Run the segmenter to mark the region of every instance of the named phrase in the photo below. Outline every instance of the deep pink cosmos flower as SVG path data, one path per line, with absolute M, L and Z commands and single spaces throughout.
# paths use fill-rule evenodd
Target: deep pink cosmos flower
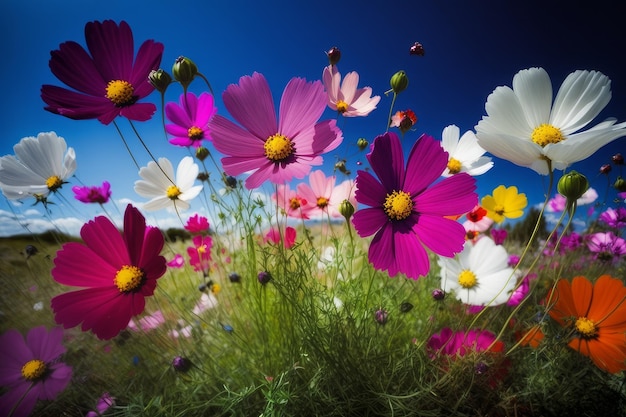
M 449 328 L 443 328 L 440 332 L 432 335 L 427 342 L 427 346 L 430 351 L 439 355 L 456 356 L 464 356 L 471 352 L 479 352 L 488 350 L 491 352 L 502 352 L 504 348 L 504 343 L 500 341 L 496 341 L 495 335 L 488 331 L 475 329 L 467 331 L 454 331 Z
M 167 103 L 165 107 L 165 113 L 168 120 L 172 122 L 171 124 L 166 124 L 166 132 L 174 136 L 169 142 L 174 145 L 185 147 L 193 146 L 197 148 L 203 145 L 203 140 L 211 141 L 210 131 L 208 126 L 209 122 L 218 110 L 215 106 L 213 96 L 207 92 L 201 93 L 199 97 L 189 91 L 186 95 L 182 94 L 179 100 L 179 104 L 172 102 Z
M 118 24 L 111 20 L 88 22 L 85 27 L 85 38 L 88 51 L 76 42 L 70 41 L 61 44 L 58 50 L 52 51 L 49 65 L 53 74 L 71 89 L 44 84 L 41 89 L 41 96 L 46 105 L 45 110 L 73 119 L 96 119 L 106 125 L 112 122 L 118 115 L 133 120 L 142 121 L 149 120 L 157 109 L 153 103 L 138 103 L 155 89 L 148 81 L 148 76 L 151 70 L 157 70 L 161 61 L 164 45 L 149 39 L 141 44 L 136 57 L 132 32 L 128 24 L 123 21 Z
M 506 239 L 508 233 L 506 229 L 492 229 L 491 231 L 491 235 L 496 245 L 502 245 Z
M 84 203 L 96 203 L 103 204 L 108 202 L 111 196 L 110 183 L 104 180 L 101 187 L 95 186 L 77 186 L 71 187 L 76 199 Z
M 443 216 L 459 216 L 471 210 L 477 203 L 475 180 L 466 173 L 460 173 L 435 183 L 448 164 L 448 155 L 434 138 L 424 135 L 412 147 L 405 170 L 402 145 L 396 133 L 386 133 L 375 138 L 372 149 L 367 158 L 378 179 L 367 171 L 358 171 L 356 181 L 356 198 L 359 203 L 372 207 L 359 210 L 353 215 L 353 223 L 359 235 L 363 237 L 375 234 L 368 251 L 368 259 L 378 270 L 388 270 L 390 276 L 394 276 L 401 272 L 414 279 L 427 274 L 431 267 L 425 247 L 441 256 L 450 257 L 463 250 L 465 239 L 465 229 L 461 224 Z
M 190 263 L 193 267 L 195 271 L 207 273 L 210 267 L 212 240 L 211 236 L 203 236 L 197 235 L 192 239 L 194 246 L 192 247 L 188 247 L 187 251 L 190 258 Z
M 173 259 L 169 261 L 166 265 L 171 268 L 182 268 L 184 265 L 184 259 L 181 254 L 176 254 Z
M 196 213 L 188 219 L 184 227 L 188 231 L 192 234 L 201 234 L 208 231 L 210 226 L 207 218 Z
M 600 260 L 609 262 L 613 261 L 614 262 L 618 261 L 622 256 L 626 254 L 626 241 L 622 238 L 609 231 L 608 233 L 600 232 L 592 234 L 587 237 L 587 248 L 593 253 L 594 257 Z
M 72 378 L 72 368 L 59 360 L 66 350 L 62 344 L 63 332 L 61 328 L 53 328 L 48 331 L 43 325 L 30 329 L 25 339 L 17 330 L 10 329 L 0 336 L 0 386 L 7 389 L 0 397 L 0 415 L 17 417 L 30 415 L 38 400 L 54 400 L 66 387 Z
M 599 220 L 611 227 L 616 229 L 620 229 L 626 226 L 626 208 L 622 207 L 618 207 L 617 209 L 609 208 L 599 215 Z
M 295 178 L 302 179 L 310 172 L 312 166 L 322 165 L 323 159 L 321 155 L 334 149 L 341 143 L 343 136 L 334 119 L 317 122 L 326 108 L 327 96 L 320 81 L 310 82 L 300 78 L 292 78 L 284 89 L 280 104 L 279 118 L 277 123 L 274 103 L 269 86 L 263 75 L 255 73 L 251 76 L 241 77 L 238 85 L 229 85 L 223 95 L 224 105 L 231 115 L 241 126 L 234 123 L 222 116 L 216 115 L 209 124 L 215 148 L 226 156 L 221 159 L 225 174 L 235 176 L 250 171 L 254 172 L 245 180 L 245 186 L 249 189 L 255 189 L 268 180 L 275 184 L 283 184 Z
M 277 228 L 271 228 L 268 232 L 265 237 L 265 242 L 270 241 L 275 244 L 280 244 L 282 239 L 284 242 L 284 246 L 287 250 L 294 246 L 297 234 L 296 230 L 292 227 L 286 227 L 284 233 L 284 237 L 281 233 Z
M 124 217 L 124 232 L 120 234 L 117 228 L 108 218 L 100 216 L 90 221 L 83 226 L 80 233 L 84 244 L 75 242 L 66 243 L 57 254 L 52 274 L 54 280 L 64 285 L 85 288 L 81 290 L 65 293 L 54 297 L 51 302 L 56 322 L 69 329 L 82 323 L 81 330 L 86 331 L 91 330 L 99 339 L 111 339 L 127 326 L 131 318 L 141 313 L 145 306 L 145 297 L 153 295 L 158 280 L 166 272 L 166 260 L 160 253 L 164 244 L 164 239 L 159 229 L 146 226 L 145 217 L 134 207 L 128 204 Z

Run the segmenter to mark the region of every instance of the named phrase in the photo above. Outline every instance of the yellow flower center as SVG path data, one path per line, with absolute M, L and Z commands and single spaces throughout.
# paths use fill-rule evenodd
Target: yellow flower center
M 321 208 L 325 208 L 328 204 L 329 202 L 327 198 L 323 197 L 319 197 L 317 200 L 317 207 Z
M 565 139 L 559 129 L 549 124 L 542 124 L 534 129 L 531 135 L 531 140 L 542 147 L 544 147 L 549 144 L 553 144 L 561 142 Z
M 49 177 L 46 181 L 46 185 L 51 192 L 55 191 L 61 187 L 63 183 L 62 179 L 58 176 L 54 175 Z
M 577 331 L 582 337 L 587 338 L 591 338 L 597 335 L 597 329 L 595 323 L 591 320 L 585 317 L 579 317 L 575 323 L 575 327 Z
M 216 283 L 211 286 L 211 292 L 215 295 L 216 295 L 221 291 L 221 287 L 220 285 Z
M 139 268 L 135 266 L 131 266 L 125 265 L 117 272 L 115 277 L 114 282 L 120 292 L 124 292 L 125 293 L 130 292 L 140 287 L 144 280 L 145 275 L 143 271 Z
M 121 80 L 113 80 L 108 83 L 106 90 L 106 97 L 113 102 L 116 106 L 121 107 L 129 105 L 134 103 L 137 99 L 133 96 L 134 92 L 134 88 L 129 82 Z
M 284 160 L 290 156 L 294 152 L 293 144 L 290 139 L 284 136 L 285 135 L 275 134 L 267 139 L 264 144 L 264 149 L 266 157 L 270 160 L 274 162 L 280 162 Z
M 204 134 L 203 130 L 196 126 L 193 126 L 188 129 L 188 138 L 192 140 L 200 140 L 204 138 Z
M 477 280 L 476 276 L 472 271 L 468 270 L 464 270 L 459 274 L 458 279 L 458 281 L 460 285 L 464 288 L 468 289 L 473 287 L 477 284 Z
M 47 368 L 44 362 L 38 359 L 33 359 L 24 364 L 21 370 L 21 374 L 25 379 L 30 381 L 34 381 L 42 377 L 46 371 Z
M 290 198 L 289 205 L 292 210 L 295 210 L 301 207 L 300 199 L 296 197 Z
M 403 220 L 410 216 L 414 204 L 409 193 L 402 191 L 394 191 L 390 194 L 387 194 L 383 207 L 384 210 L 388 217 L 393 220 Z
M 197 251 L 200 256 L 201 255 L 206 253 L 207 251 L 207 247 L 206 245 L 202 245 L 197 248 Z
M 341 100 L 338 100 L 336 104 L 337 110 L 339 113 L 343 113 L 347 111 L 349 107 L 349 106 L 345 101 Z
M 460 161 L 454 158 L 450 158 L 449 163 L 448 161 L 447 167 L 449 170 L 451 174 L 456 174 L 460 172 L 461 170 L 461 166 L 462 166 Z
M 493 211 L 497 214 L 501 216 L 504 214 L 505 210 L 504 206 L 500 204 L 496 204 L 494 207 Z
M 183 194 L 182 193 L 180 189 L 177 186 L 173 185 L 172 185 L 167 188 L 166 193 L 167 197 L 173 200 L 177 199 L 179 195 Z

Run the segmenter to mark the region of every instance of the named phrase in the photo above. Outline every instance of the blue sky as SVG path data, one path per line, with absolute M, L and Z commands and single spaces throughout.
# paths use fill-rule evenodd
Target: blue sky
M 114 200 L 141 202 L 147 201 L 134 193 L 133 184 L 140 176 L 113 125 L 105 126 L 96 121 L 74 121 L 45 111 L 40 95 L 41 84 L 62 85 L 47 68 L 50 52 L 69 39 L 84 45 L 84 24 L 90 20 L 126 20 L 133 30 L 136 46 L 150 38 L 165 44 L 162 67 L 169 71 L 176 57 L 184 55 L 193 59 L 214 88 L 219 113 L 227 115 L 221 103 L 221 93 L 227 85 L 255 71 L 263 73 L 273 89 L 276 103 L 286 83 L 295 76 L 318 80 L 327 61 L 324 52 L 334 45 L 341 49 L 340 72 L 358 71 L 361 85 L 372 86 L 375 95 L 383 96 L 376 110 L 369 117 L 340 120 L 347 147 L 361 137 L 371 140 L 384 130 L 392 96 L 385 96 L 391 75 L 402 68 L 410 78 L 409 88 L 399 96 L 394 109 L 412 108 L 420 118 L 416 130 L 404 138 L 408 150 L 416 138 L 424 132 L 439 138 L 444 127 L 455 123 L 463 132 L 472 129 L 484 114 L 484 101 L 497 85 L 510 85 L 514 74 L 524 68 L 543 66 L 551 76 L 555 93 L 565 76 L 576 69 L 599 70 L 611 78 L 613 98 L 599 118 L 613 117 L 626 121 L 626 71 L 621 63 L 626 46 L 622 19 L 626 6 L 603 0 L 594 2 L 585 9 L 575 8 L 567 1 L 441 1 L 423 2 L 353 1 L 331 2 L 305 1 L 233 1 L 177 2 L 153 0 L 66 1 L 8 0 L 0 7 L 0 26 L 4 101 L 0 142 L 0 155 L 13 154 L 13 146 L 24 136 L 35 136 L 42 131 L 55 131 L 76 150 L 78 164 L 77 179 L 87 185 L 99 185 L 104 180 L 111 182 Z M 480 196 L 490 193 L 498 184 L 515 185 L 528 195 L 532 205 L 541 201 L 548 179 L 497 158 L 495 168 L 477 179 Z M 0 196 L 0 236 L 24 232 L 12 215 L 19 212 L 36 232 L 47 225 L 40 206 L 30 207 L 31 200 L 15 208 Z M 176 164 L 188 151 L 170 145 L 164 137 L 159 116 L 150 122 L 136 124 L 155 157 L 166 156 Z M 618 152 L 626 153 L 626 139 L 621 138 L 599 150 L 593 157 L 572 167 L 586 174 L 603 197 L 607 179 L 596 176 L 598 168 Z M 76 201 L 66 203 L 54 197 L 53 217 L 72 232 L 98 212 L 98 207 L 88 207 Z M 141 166 L 150 161 L 124 119 L 117 120 Z M 167 227 L 181 224 L 165 211 L 147 214 L 148 219 Z M 327 174 L 337 159 L 353 153 L 344 147 L 325 156 Z M 408 49 L 416 41 L 423 43 L 426 53 L 425 57 L 409 56 Z M 75 180 L 62 191 L 67 200 L 74 200 L 69 186 L 79 183 Z M 181 91 L 174 87 L 167 99 L 175 101 Z M 191 86 L 198 94 L 204 87 L 198 80 Z M 200 200 L 187 214 L 201 210 Z M 159 96 L 155 93 L 147 99 L 158 104 Z M 329 109 L 323 118 L 335 116 Z

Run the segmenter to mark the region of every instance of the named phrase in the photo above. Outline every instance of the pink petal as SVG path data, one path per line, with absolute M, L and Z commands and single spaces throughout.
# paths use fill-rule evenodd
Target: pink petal
M 404 162 L 404 156 L 400 140 L 394 132 L 389 132 L 375 138 L 371 152 L 366 156 L 374 172 L 375 172 L 383 186 L 387 190 L 403 190 L 405 173 Z
M 444 151 L 439 142 L 430 136 L 426 135 L 422 135 L 412 148 L 408 158 L 405 177 L 404 190 L 414 195 L 420 193 L 441 176 L 448 163 L 448 154 Z
M 281 99 L 280 108 L 280 117 L 278 131 L 289 138 L 293 138 L 303 130 L 313 125 L 318 121 L 326 107 L 327 98 L 322 85 L 319 81 L 308 83 L 303 78 L 292 78 L 286 86 Z
M 267 159 L 265 156 L 264 145 L 266 137 L 261 138 L 238 126 L 222 116 L 216 115 L 209 124 L 213 139 L 213 143 L 215 147 L 220 153 L 231 156 L 244 158 L 261 157 Z
M 413 228 L 414 231 L 425 246 L 437 254 L 442 256 L 451 257 L 462 251 L 465 241 L 465 229 L 461 224 L 455 221 L 441 217 L 421 214 L 417 223 Z
M 362 237 L 366 237 L 372 235 L 382 228 L 386 227 L 390 220 L 381 207 L 375 207 L 373 208 L 367 208 L 359 210 L 353 215 L 352 221 L 356 231 Z
M 415 208 L 419 213 L 423 213 L 444 216 L 452 216 L 466 213 L 473 209 L 478 201 L 478 197 L 475 192 L 476 188 L 476 183 L 474 178 L 465 173 L 460 173 L 446 178 L 427 189 L 415 198 Z

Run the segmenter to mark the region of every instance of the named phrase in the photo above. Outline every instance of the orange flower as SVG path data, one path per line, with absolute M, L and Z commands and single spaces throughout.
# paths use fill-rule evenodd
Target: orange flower
M 558 281 L 555 293 L 547 299 L 553 304 L 548 314 L 562 326 L 572 328 L 573 336 L 568 345 L 572 348 L 589 357 L 598 367 L 611 373 L 615 373 L 626 369 L 626 287 L 622 280 L 603 274 L 594 284 L 584 277 L 575 277 L 570 284 L 567 280 L 562 279 Z

